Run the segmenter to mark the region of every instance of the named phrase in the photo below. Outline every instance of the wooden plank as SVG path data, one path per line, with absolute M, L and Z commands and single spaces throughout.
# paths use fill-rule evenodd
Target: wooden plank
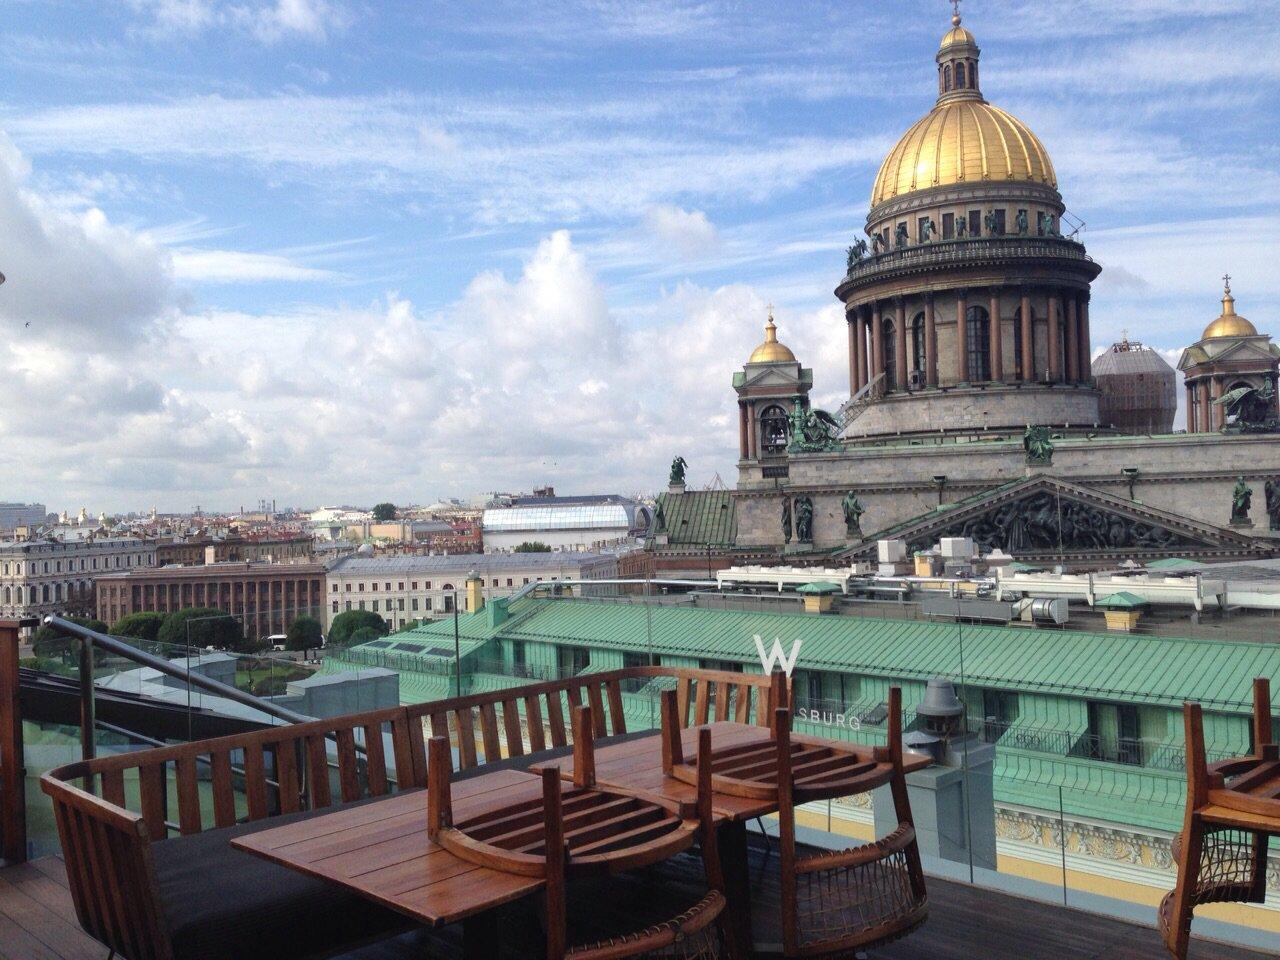
M 586 687 L 589 705 L 591 710 L 592 722 L 595 736 L 599 738 L 607 737 L 606 721 L 600 684 L 590 682 Z
M 698 681 L 695 695 L 694 718 L 693 722 L 697 727 L 709 723 L 709 690 L 710 682 L 704 679 Z
M 713 682 L 715 707 L 714 714 L 716 722 L 728 721 L 730 704 L 730 685 L 725 682 Z
M 567 745 L 566 732 L 561 700 L 561 694 L 559 690 L 546 693 L 547 711 L 547 717 L 551 732 L 552 747 L 559 748 Z
M 484 757 L 484 762 L 488 763 L 501 759 L 501 747 L 497 724 L 496 709 L 493 703 L 485 703 L 480 705 L 479 710 L 481 725 L 481 734 Z
M 736 684 L 735 688 L 734 721 L 743 724 L 749 723 L 751 718 L 750 708 L 751 686 L 747 684 Z
M 244 769 L 245 791 L 249 820 L 258 820 L 266 818 L 269 812 L 267 796 L 264 753 L 261 743 L 255 742 L 247 745 L 244 751 Z
M 364 733 L 366 766 L 366 778 L 370 796 L 382 796 L 387 794 L 389 790 L 384 751 L 383 733 L 381 723 L 374 723 L 363 726 Z
M 211 753 L 211 786 L 213 797 L 215 827 L 221 828 L 231 826 L 236 821 L 236 813 L 231 764 L 229 751 L 218 750 Z
M 183 835 L 198 833 L 201 829 L 201 816 L 195 756 L 189 755 L 176 760 L 176 775 L 180 830 Z
M 328 807 L 332 804 L 332 799 L 326 739 L 323 735 L 317 734 L 306 738 L 306 746 L 308 781 L 310 796 L 310 806 L 313 810 Z
M 537 753 L 546 749 L 545 735 L 539 699 L 537 696 L 526 696 L 524 700 L 526 725 L 529 735 L 531 751 Z
M 516 758 L 525 754 L 517 700 L 502 700 L 503 725 L 507 748 L 508 756 Z
M 164 811 L 165 777 L 165 764 L 161 762 L 144 764 L 139 767 L 139 785 L 141 813 L 153 842 L 165 838 L 167 834 Z
M 680 677 L 677 681 L 677 714 L 681 728 L 689 727 L 689 715 L 692 681 L 687 677 Z
M 278 784 L 278 803 L 281 814 L 297 813 L 301 808 L 301 791 L 298 764 L 298 741 L 291 740 L 277 744 L 273 752 L 276 777 Z
M 358 761 L 353 730 L 347 726 L 336 731 L 339 783 L 342 802 L 348 803 L 362 798 L 358 772 Z
M 627 734 L 620 680 L 611 680 L 605 684 L 608 700 L 610 721 L 613 735 L 617 736 Z
M 455 716 L 455 723 L 458 733 L 458 745 L 460 768 L 464 770 L 474 768 L 477 764 L 477 757 L 475 736 L 472 718 L 472 711 L 470 706 L 456 711 Z

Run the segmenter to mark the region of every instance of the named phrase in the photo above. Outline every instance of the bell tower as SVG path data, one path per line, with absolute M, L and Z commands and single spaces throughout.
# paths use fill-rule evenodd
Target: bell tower
M 733 386 L 738 398 L 740 443 L 740 464 L 760 462 L 768 470 L 770 464 L 777 466 L 786 464 L 787 447 L 791 436 L 792 413 L 798 405 L 806 409 L 813 382 L 813 371 L 802 366 L 788 347 L 778 341 L 776 325 L 770 307 L 763 341 L 752 353 L 741 371 L 734 374 Z

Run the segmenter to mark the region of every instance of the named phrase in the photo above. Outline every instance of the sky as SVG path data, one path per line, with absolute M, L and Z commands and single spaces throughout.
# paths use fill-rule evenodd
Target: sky
M 688 459 L 690 485 L 736 481 L 737 420 L 731 377 L 761 338 L 767 303 L 773 303 L 780 336 L 815 373 L 815 403 L 835 409 L 847 395 L 846 330 L 833 290 L 866 216 L 871 184 L 883 155 L 936 96 L 934 54 L 952 10 L 945 0 L 817 0 L 784 4 L 733 0 L 411 0 L 0 0 L 0 328 L 0 500 L 43 501 L 51 510 L 234 510 L 267 497 L 282 505 L 409 503 L 552 483 L 559 492 L 650 493 L 662 487 L 673 455 Z M 1102 273 L 1090 304 L 1095 350 L 1126 333 L 1175 358 L 1219 312 L 1223 273 L 1230 272 L 1238 310 L 1266 332 L 1280 332 L 1280 0 L 966 0 L 962 13 L 983 49 L 983 93 L 1036 130 L 1054 160 L 1065 201 Z

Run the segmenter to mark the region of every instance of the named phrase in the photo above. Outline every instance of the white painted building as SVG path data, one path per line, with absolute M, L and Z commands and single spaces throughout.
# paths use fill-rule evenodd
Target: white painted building
M 583 551 L 600 550 L 621 544 L 648 531 L 653 520 L 648 508 L 634 500 L 613 495 L 574 497 L 505 497 L 486 506 L 482 520 L 484 549 L 486 553 L 511 552 L 524 543 L 534 542 L 548 545 L 555 551 Z
M 618 568 L 616 556 L 577 552 L 385 556 L 348 556 L 335 561 L 327 573 L 325 613 L 326 630 L 339 613 L 359 608 L 380 614 L 394 630 L 411 621 L 452 615 L 455 596 L 461 613 L 466 611 L 465 584 L 472 570 L 482 578 L 486 600 L 511 595 L 531 583 L 569 580 L 616 579 Z
M 37 618 L 47 614 L 92 615 L 94 610 L 94 579 L 104 573 L 156 566 L 156 545 L 154 541 L 130 537 L 87 536 L 62 540 L 0 541 L 0 618 Z

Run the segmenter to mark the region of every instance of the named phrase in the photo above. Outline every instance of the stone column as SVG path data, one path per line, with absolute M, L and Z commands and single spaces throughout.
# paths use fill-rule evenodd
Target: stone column
M 896 336 L 895 365 L 895 376 L 896 388 L 900 391 L 906 391 L 908 383 L 907 343 L 906 332 L 907 328 L 905 303 L 902 298 L 898 298 L 895 304 L 896 312 Z
M 1000 313 L 1000 303 L 999 288 L 992 288 L 990 292 L 989 309 L 990 337 L 989 341 L 991 381 L 999 382 L 1003 380 L 1003 338 L 1002 323 Z
M 869 380 L 873 380 L 884 371 L 884 363 L 882 317 L 880 305 L 878 301 L 872 306 L 872 361 L 869 373 Z
M 968 382 L 967 356 L 967 305 L 966 294 L 964 290 L 958 290 L 957 295 L 956 322 L 956 374 L 958 382 Z
M 925 317 L 925 336 L 926 384 L 931 387 L 936 387 L 938 382 L 937 351 L 937 342 L 933 295 L 926 295 L 924 307 Z
M 739 406 L 740 436 L 740 459 L 748 459 L 748 424 L 745 404 L 740 402 Z
M 1048 301 L 1048 359 L 1049 377 L 1052 382 L 1061 382 L 1062 378 L 1061 333 L 1060 329 L 1061 317 L 1062 298 L 1059 293 L 1055 292 L 1050 294 Z
M 747 454 L 749 459 L 757 459 L 758 448 L 755 419 L 755 406 L 754 401 L 748 401 L 746 405 L 747 431 Z
M 869 379 L 868 374 L 866 331 L 866 311 L 864 307 L 857 307 L 854 319 L 856 357 L 855 366 L 857 374 L 857 389 L 860 390 L 865 387 Z
M 1078 306 L 1076 295 L 1070 295 L 1067 301 L 1068 312 L 1067 321 L 1067 376 L 1068 382 L 1076 383 L 1084 379 L 1081 374 L 1081 366 L 1080 341 L 1077 310 Z
M 1198 382 L 1197 387 L 1199 394 L 1199 414 L 1198 418 L 1199 422 L 1198 432 L 1211 432 L 1209 405 L 1209 388 L 1208 379 L 1204 378 Z
M 1034 334 L 1031 310 L 1031 299 L 1028 291 L 1024 288 L 1022 292 L 1020 308 L 1022 380 L 1026 382 L 1034 382 L 1035 378 L 1034 359 Z
M 1080 308 L 1080 353 L 1082 369 L 1082 380 L 1091 380 L 1091 361 L 1092 357 L 1091 348 L 1091 336 L 1089 314 L 1090 295 L 1086 294 L 1081 297 Z
M 855 344 L 856 310 L 855 313 L 846 315 L 848 331 L 848 357 L 850 388 L 850 395 L 855 394 L 858 389 L 858 379 L 856 359 L 857 355 Z
M 1209 409 L 1210 417 L 1210 431 L 1220 430 L 1225 425 L 1225 417 L 1224 408 L 1216 403 L 1223 393 L 1223 381 L 1221 376 L 1215 374 L 1210 381 L 1210 396 L 1211 404 Z
M 1185 411 L 1186 425 L 1186 429 L 1188 433 L 1198 432 L 1198 426 L 1196 422 L 1195 393 L 1194 385 L 1189 382 L 1185 383 L 1186 404 Z

